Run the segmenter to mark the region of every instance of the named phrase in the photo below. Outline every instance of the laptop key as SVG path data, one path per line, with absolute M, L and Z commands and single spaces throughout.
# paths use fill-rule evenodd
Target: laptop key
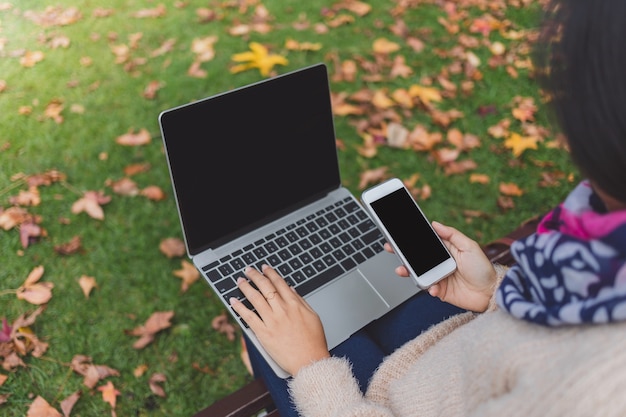
M 343 268 L 339 264 L 335 264 L 335 265 L 301 284 L 295 287 L 296 291 L 302 296 L 303 296 L 313 291 L 323 285 L 329 282 L 344 272 Z

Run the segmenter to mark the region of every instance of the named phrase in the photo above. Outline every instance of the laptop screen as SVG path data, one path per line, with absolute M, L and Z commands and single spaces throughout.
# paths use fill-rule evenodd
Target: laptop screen
M 330 191 L 339 187 L 340 178 L 326 65 L 319 64 L 165 111 L 159 117 L 160 124 L 179 212 L 189 254 L 194 255 L 208 248 L 216 247 L 288 212 L 311 202 Z

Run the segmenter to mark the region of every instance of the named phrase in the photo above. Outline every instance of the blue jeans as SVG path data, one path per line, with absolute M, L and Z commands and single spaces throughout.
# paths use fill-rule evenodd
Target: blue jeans
M 425 330 L 451 316 L 465 311 L 459 308 L 443 302 L 424 291 L 422 291 L 385 315 L 381 318 L 371 323 L 329 352 L 335 357 L 345 357 L 352 362 L 354 375 L 358 381 L 362 392 L 366 391 L 369 380 L 384 358 L 406 342 L 413 339 Z M 281 417 L 298 417 L 287 390 L 287 380 L 277 377 L 253 344 L 246 339 L 246 342 L 255 378 L 260 378 L 264 381 L 272 397 Z

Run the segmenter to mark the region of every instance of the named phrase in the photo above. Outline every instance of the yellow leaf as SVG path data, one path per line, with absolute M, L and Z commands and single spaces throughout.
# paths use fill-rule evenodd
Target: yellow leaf
M 250 69 L 257 68 L 263 76 L 268 76 L 275 65 L 287 65 L 288 61 L 285 57 L 275 54 L 269 54 L 268 49 L 262 44 L 255 42 L 251 42 L 249 45 L 250 51 L 234 54 L 231 58 L 232 61 L 237 62 L 242 62 L 242 64 L 236 65 L 230 68 L 231 73 L 236 73 Z
M 515 157 L 519 157 L 525 150 L 530 149 L 537 149 L 537 145 L 538 139 L 535 137 L 523 137 L 516 133 L 511 133 L 504 143 L 506 148 L 512 149 L 513 153 Z
M 374 41 L 373 45 L 373 49 L 374 53 L 384 54 L 388 54 L 399 50 L 400 46 L 396 43 L 389 40 L 385 38 L 379 38 Z
M 437 89 L 430 87 L 425 87 L 418 85 L 412 85 L 409 89 L 409 95 L 412 97 L 418 97 L 424 104 L 428 105 L 432 101 L 440 102 L 443 99 L 440 93 Z

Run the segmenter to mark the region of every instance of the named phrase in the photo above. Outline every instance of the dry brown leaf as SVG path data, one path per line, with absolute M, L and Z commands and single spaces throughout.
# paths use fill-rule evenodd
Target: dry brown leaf
M 69 417 L 74 406 L 80 397 L 82 393 L 82 391 L 76 391 L 66 398 L 60 403 L 61 409 L 63 413 L 64 417 Z
M 19 207 L 14 206 L 0 212 L 0 227 L 5 230 L 9 230 L 17 225 L 22 223 L 31 217 L 30 216 L 25 208 Z
M 43 60 L 45 56 L 43 52 L 39 51 L 26 51 L 20 59 L 20 63 L 23 67 L 30 68 Z
M 37 282 L 42 276 L 44 272 L 44 266 L 37 266 L 32 270 L 23 284 L 17 290 L 17 298 L 24 300 L 32 304 L 39 305 L 47 303 L 52 298 L 52 289 L 55 285 L 50 282 L 45 282 L 41 283 Z
M 54 247 L 55 252 L 61 255 L 70 255 L 81 251 L 82 247 L 82 241 L 80 236 L 75 236 L 68 242 Z
M 130 177 L 131 176 L 149 171 L 151 167 L 150 163 L 145 162 L 147 163 L 138 163 L 129 165 L 124 168 L 124 173 L 125 175 Z
M 139 189 L 136 182 L 129 178 L 125 177 L 115 181 L 108 181 L 107 185 L 111 187 L 114 193 L 124 196 L 135 196 L 139 194 Z
M 156 312 L 151 315 L 145 323 L 145 324 L 137 327 L 125 333 L 135 336 L 141 336 L 133 345 L 133 348 L 138 349 L 142 349 L 154 340 L 156 333 L 171 326 L 170 320 L 174 315 L 174 311 L 166 311 L 162 312 Z
M 60 413 L 53 407 L 41 396 L 37 396 L 30 406 L 27 412 L 26 417 L 63 417 L 61 413 Z
M 132 129 L 127 133 L 120 136 L 116 139 L 116 143 L 125 146 L 138 146 L 145 145 L 151 142 L 151 136 L 147 129 L 143 128 L 135 133 Z
M 236 329 L 232 323 L 230 323 L 227 315 L 225 312 L 213 318 L 212 323 L 212 328 L 220 333 L 225 334 L 230 342 L 235 340 Z
M 181 262 L 182 269 L 174 271 L 173 274 L 181 279 L 182 279 L 181 290 L 183 293 L 187 291 L 191 285 L 197 281 L 200 276 L 200 274 L 196 267 L 191 263 L 183 259 Z
M 384 166 L 382 167 L 363 171 L 360 175 L 360 181 L 358 187 L 361 190 L 365 189 L 369 185 L 378 183 L 382 181 L 387 178 L 387 173 L 388 167 Z
M 499 186 L 499 192 L 507 196 L 521 196 L 525 193 L 523 191 L 517 184 L 513 183 L 500 183 Z
M 381 54 L 387 54 L 398 51 L 400 49 L 400 45 L 385 38 L 377 38 L 373 43 L 372 48 L 374 53 Z
M 91 217 L 98 220 L 104 220 L 104 212 L 101 205 L 106 204 L 111 201 L 111 197 L 105 195 L 99 191 L 88 191 L 84 193 L 84 196 L 72 204 L 71 211 L 74 214 L 78 214 L 82 212 L 86 212 Z
M 137 378 L 141 377 L 148 369 L 148 365 L 144 364 L 142 364 L 138 366 L 133 370 L 133 375 Z
M 30 221 L 26 221 L 20 225 L 20 240 L 23 248 L 28 248 L 29 244 L 36 240 L 36 238 L 41 237 L 43 234 L 45 237 L 46 233 L 45 230 L 38 225 Z
M 488 184 L 490 180 L 490 178 L 487 174 L 472 173 L 469 178 L 469 182 L 472 183 Z
M 84 294 L 85 298 L 89 298 L 90 293 L 93 289 L 93 288 L 97 287 L 96 279 L 93 277 L 82 275 L 78 280 L 79 285 L 81 288 Z
M 27 191 L 21 189 L 17 196 L 11 197 L 9 199 L 9 203 L 13 205 L 24 206 L 37 206 L 41 203 L 41 199 L 38 187 L 35 185 L 31 185 Z
M 160 251 L 167 257 L 171 259 L 171 258 L 180 257 L 185 255 L 186 251 L 185 245 L 183 240 L 178 238 L 166 238 L 161 241 L 159 247 Z
M 73 370 L 84 377 L 83 384 L 89 388 L 94 388 L 100 380 L 112 376 L 119 376 L 119 371 L 116 370 L 105 365 L 93 365 L 91 357 L 84 355 L 75 355 L 72 359 L 70 366 L 72 370 Z
M 145 188 L 140 191 L 140 194 L 150 200 L 155 201 L 161 201 L 165 199 L 166 195 L 160 187 L 153 185 Z
M 166 397 L 166 394 L 163 388 L 160 384 L 166 382 L 167 378 L 163 373 L 154 373 L 149 379 L 149 386 L 151 391 L 156 395 L 160 397 Z

